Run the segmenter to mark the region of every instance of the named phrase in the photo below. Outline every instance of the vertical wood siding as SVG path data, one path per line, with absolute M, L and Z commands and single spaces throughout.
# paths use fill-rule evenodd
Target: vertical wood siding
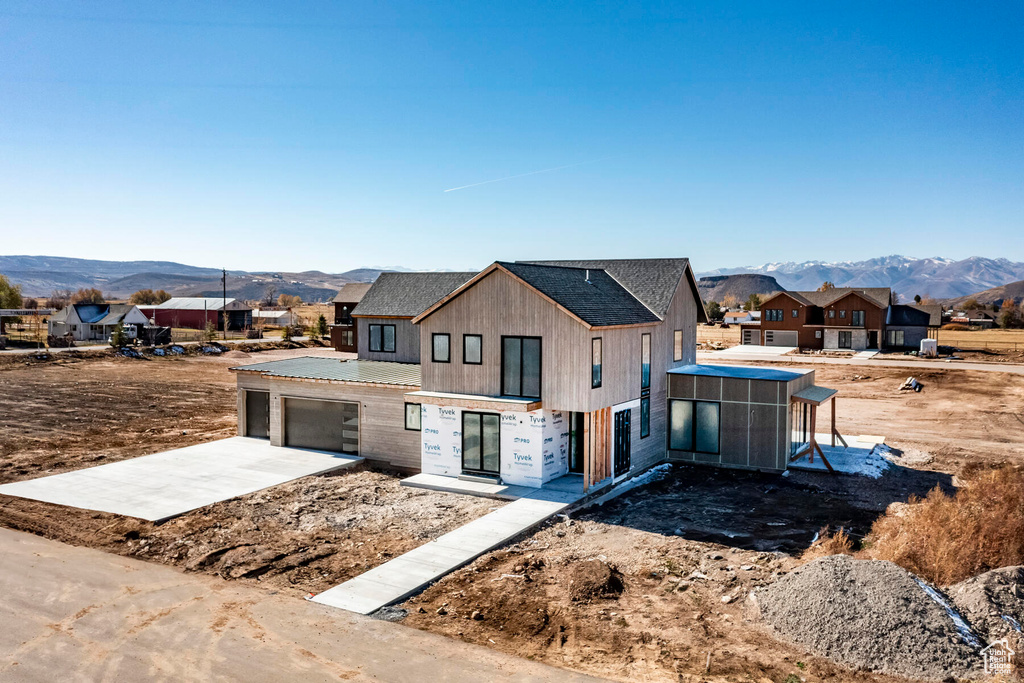
M 358 359 L 411 363 L 420 363 L 420 329 L 418 325 L 413 325 L 410 318 L 357 318 L 357 329 Z M 369 324 L 395 325 L 396 343 L 394 353 L 374 352 L 369 351 L 370 336 L 369 330 Z

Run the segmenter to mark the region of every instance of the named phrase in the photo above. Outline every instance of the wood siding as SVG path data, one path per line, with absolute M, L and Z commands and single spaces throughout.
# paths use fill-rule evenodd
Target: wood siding
M 809 323 L 808 316 L 809 312 L 806 306 L 783 291 L 763 303 L 760 308 L 761 316 L 761 344 L 765 344 L 764 332 L 777 330 L 798 332 L 798 347 L 809 349 L 823 349 L 823 336 L 816 336 L 815 330 L 820 332 L 821 328 L 806 327 Z M 770 309 L 781 309 L 783 313 L 783 321 L 768 321 L 766 311 Z M 792 317 L 792 309 L 798 310 L 798 317 Z
M 369 318 L 357 317 L 357 331 L 358 359 L 411 363 L 420 363 L 420 330 L 418 325 L 413 325 L 410 318 Z M 369 329 L 369 324 L 394 325 L 396 334 L 395 353 L 382 352 L 370 352 L 369 347 L 370 340 Z M 427 352 L 429 357 L 429 348 Z
M 244 436 L 244 390 L 249 389 L 270 392 L 270 440 L 272 445 L 279 446 L 283 445 L 284 427 L 282 408 L 283 398 L 300 398 L 343 401 L 359 403 L 359 456 L 401 469 L 420 471 L 420 431 L 404 430 L 406 394 L 411 387 L 396 387 L 362 386 L 351 384 L 301 381 L 242 374 L 237 376 L 238 396 L 238 433 Z

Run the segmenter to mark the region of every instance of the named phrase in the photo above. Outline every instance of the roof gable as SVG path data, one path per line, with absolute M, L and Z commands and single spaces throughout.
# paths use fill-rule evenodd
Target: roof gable
M 347 283 L 339 290 L 338 294 L 334 297 L 333 302 L 340 303 L 356 303 L 360 302 L 373 283 Z
M 353 311 L 353 316 L 370 317 L 415 317 L 474 277 L 477 273 L 467 272 L 383 272 L 365 293 Z

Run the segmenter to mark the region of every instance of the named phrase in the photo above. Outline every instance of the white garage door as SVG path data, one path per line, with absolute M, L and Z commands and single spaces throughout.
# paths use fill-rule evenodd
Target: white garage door
M 798 346 L 798 331 L 791 331 L 769 330 L 765 332 L 765 346 L 781 346 L 794 347 Z
M 742 329 L 742 338 L 741 343 L 745 345 L 760 345 L 760 329 Z

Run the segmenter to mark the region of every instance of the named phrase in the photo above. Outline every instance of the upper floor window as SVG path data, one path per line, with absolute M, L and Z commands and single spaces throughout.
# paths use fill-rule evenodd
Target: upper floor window
M 683 330 L 675 330 L 673 338 L 673 361 L 681 361 L 683 358 Z
M 482 364 L 482 336 L 473 334 L 463 334 L 463 364 Z
M 541 398 L 541 337 L 504 336 L 502 340 L 502 395 L 529 398 Z
M 828 316 L 831 320 L 831 318 L 835 318 L 835 311 L 836 310 L 832 309 L 828 311 Z
M 792 316 L 793 318 L 797 318 L 799 316 L 799 312 L 798 309 L 792 309 Z
M 592 338 L 592 388 L 599 388 L 602 384 L 602 363 L 603 359 L 602 338 Z
M 434 333 L 432 336 L 432 362 L 446 363 L 450 362 L 450 335 L 446 333 Z
M 855 326 L 863 326 L 865 323 L 865 312 L 862 310 L 854 310 L 852 313 L 852 324 Z
M 649 389 L 651 384 L 651 334 L 641 334 L 641 389 Z
M 395 325 L 391 324 L 369 324 L 369 351 L 374 352 L 395 353 L 396 338 Z
M 347 304 L 336 309 L 336 324 L 349 325 L 353 325 L 353 319 L 351 315 L 351 308 Z
M 839 312 L 839 316 L 842 320 L 843 319 L 846 317 L 846 310 L 840 310 Z
M 768 309 L 764 311 L 766 321 L 783 321 L 783 309 Z

